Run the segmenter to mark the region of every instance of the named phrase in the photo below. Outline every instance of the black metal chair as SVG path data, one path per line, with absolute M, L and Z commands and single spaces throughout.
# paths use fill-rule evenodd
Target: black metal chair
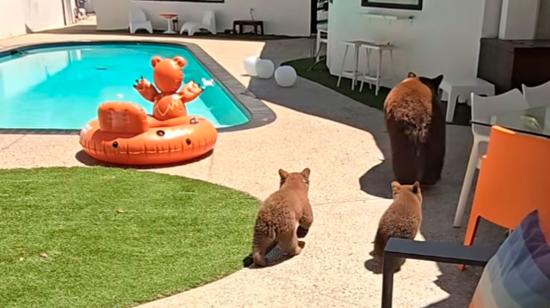
M 466 246 L 459 244 L 436 242 L 431 242 L 408 240 L 396 238 L 391 238 L 384 249 L 383 274 L 382 308 L 392 308 L 392 303 L 393 285 L 394 271 L 393 262 L 398 258 L 422 260 L 446 263 L 480 266 L 484 267 L 492 256 L 496 253 L 498 247 Z

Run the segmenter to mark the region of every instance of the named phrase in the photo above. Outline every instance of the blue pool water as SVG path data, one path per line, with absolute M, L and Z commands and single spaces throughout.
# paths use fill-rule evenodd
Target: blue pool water
M 185 83 L 192 80 L 202 85 L 204 80 L 214 82 L 198 98 L 186 105 L 189 114 L 199 115 L 208 119 L 218 128 L 229 127 L 246 123 L 250 120 L 246 111 L 185 47 L 163 44 L 84 44 L 26 49 L 19 53 L 0 57 L 0 129 L 80 129 L 89 121 L 97 117 L 97 107 L 105 101 L 126 101 L 135 103 L 143 107 L 148 113 L 152 113 L 152 104 L 141 97 L 132 85 L 141 75 L 153 82 L 153 70 L 150 63 L 153 56 L 172 57 L 179 55 L 187 59 L 189 65 L 184 69 Z

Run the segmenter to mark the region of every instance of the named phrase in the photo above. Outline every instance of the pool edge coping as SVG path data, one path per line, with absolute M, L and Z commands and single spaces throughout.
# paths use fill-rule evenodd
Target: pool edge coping
M 231 94 L 237 101 L 248 115 L 250 120 L 244 124 L 228 127 L 216 128 L 219 133 L 250 129 L 268 125 L 276 120 L 276 115 L 263 101 L 258 98 L 213 58 L 197 44 L 188 42 L 181 42 L 170 40 L 161 41 L 153 40 L 127 40 L 105 39 L 86 39 L 84 40 L 50 41 L 38 43 L 18 44 L 7 47 L 0 47 L 0 56 L 8 54 L 12 51 L 23 48 L 36 47 L 36 48 L 45 47 L 66 46 L 90 43 L 95 44 L 101 43 L 126 44 L 154 44 L 178 46 L 186 48 L 193 54 L 213 77 L 221 82 L 221 86 Z M 78 135 L 82 129 L 50 129 L 0 128 L 0 134 L 19 134 Z

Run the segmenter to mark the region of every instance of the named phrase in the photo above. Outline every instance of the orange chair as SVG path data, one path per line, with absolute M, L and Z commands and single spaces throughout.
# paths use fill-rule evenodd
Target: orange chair
M 487 153 L 482 159 L 479 177 L 464 241 L 464 245 L 468 246 L 472 245 L 480 217 L 505 228 L 515 229 L 524 217 L 535 209 L 538 209 L 541 220 L 550 219 L 550 139 L 519 134 L 501 127 L 493 126 L 490 137 Z

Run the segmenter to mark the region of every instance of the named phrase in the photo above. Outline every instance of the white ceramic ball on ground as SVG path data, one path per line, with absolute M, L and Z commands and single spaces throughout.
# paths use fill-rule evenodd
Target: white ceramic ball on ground
M 270 60 L 260 59 L 256 64 L 256 72 L 258 77 L 264 79 L 268 79 L 272 77 L 275 69 L 273 62 Z
M 247 74 L 251 76 L 255 76 L 257 75 L 256 71 L 256 67 L 257 63 L 260 59 L 258 57 L 254 56 L 249 56 L 251 57 L 247 57 L 244 62 L 244 67 Z
M 295 70 L 292 66 L 282 66 L 278 68 L 275 72 L 274 77 L 277 84 L 282 87 L 290 87 L 294 86 L 297 80 L 297 74 Z

